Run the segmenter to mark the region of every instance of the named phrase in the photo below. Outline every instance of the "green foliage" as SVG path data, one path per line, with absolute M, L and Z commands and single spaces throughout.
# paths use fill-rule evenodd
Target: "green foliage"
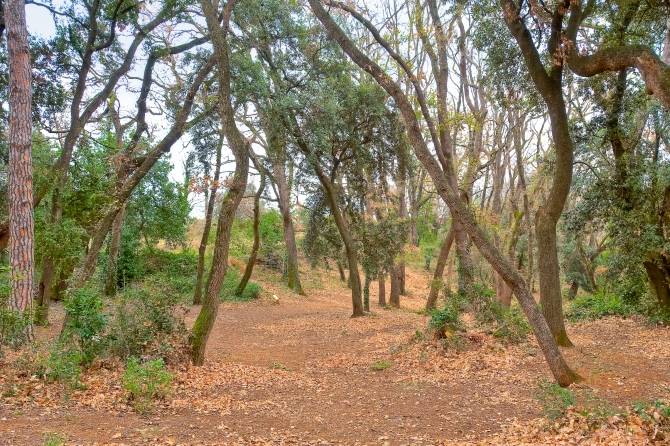
M 504 340 L 511 343 L 521 343 L 526 341 L 527 336 L 531 331 L 531 327 L 523 315 L 521 309 L 517 306 L 511 306 L 508 308 L 503 308 L 498 315 L 497 320 L 497 329 L 493 332 L 493 336 Z
M 434 333 L 436 337 L 441 338 L 449 337 L 459 330 L 463 329 L 463 324 L 460 318 L 458 307 L 454 301 L 447 301 L 443 309 L 436 309 L 430 312 L 431 317 L 428 323 L 428 330 Z
M 84 288 L 74 289 L 65 301 L 64 305 L 66 310 L 66 324 L 65 333 L 72 336 L 77 344 L 82 355 L 82 359 L 85 363 L 89 363 L 101 352 L 104 347 L 104 342 L 103 335 L 108 323 L 107 317 L 103 312 L 104 306 L 101 295 L 98 291 L 86 287 Z
M 255 282 L 249 281 L 241 295 L 236 294 L 236 290 L 241 280 L 241 274 L 233 267 L 228 267 L 221 292 L 221 301 L 236 301 L 243 302 L 252 300 L 258 298 L 261 290 L 261 286 Z
M 133 286 L 126 290 L 115 307 L 115 311 L 109 323 L 109 331 L 106 337 L 110 354 L 126 359 L 131 356 L 161 358 L 169 362 L 178 362 L 183 361 L 187 344 L 187 331 L 182 316 L 177 313 L 178 297 L 168 292 L 163 282 L 146 282 L 140 286 Z
M 567 318 L 574 321 L 579 320 L 592 320 L 611 315 L 615 315 L 627 317 L 636 312 L 636 307 L 630 303 L 626 302 L 621 294 L 604 291 L 600 291 L 592 295 L 581 296 L 572 301 L 566 313 Z
M 164 362 L 160 359 L 153 360 L 142 364 L 139 359 L 133 356 L 128 359 L 126 366 L 126 372 L 122 380 L 123 388 L 127 391 L 132 404 L 135 410 L 140 414 L 152 413 L 154 406 L 155 399 L 163 399 L 169 397 L 172 393 L 172 387 L 173 375 L 166 370 Z
M 568 407 L 573 406 L 575 402 L 575 394 L 568 390 L 560 387 L 557 383 L 549 381 L 545 379 L 540 379 L 537 389 L 533 393 L 533 397 L 541 406 L 543 416 L 553 421 L 563 417 L 567 414 Z
M 74 390 L 79 386 L 79 382 L 83 369 L 82 364 L 87 363 L 88 359 L 80 350 L 73 346 L 59 342 L 55 342 L 49 350 L 48 357 L 42 364 L 43 369 L 38 373 L 49 382 L 60 382 L 65 390 Z
M 264 260 L 264 262 L 270 265 L 282 265 L 285 252 L 283 229 L 283 219 L 279 211 L 275 210 L 270 210 L 261 214 L 259 222 L 260 242 L 259 254 Z M 247 251 L 245 257 L 249 256 Z
M 392 366 L 393 362 L 392 361 L 384 360 L 378 360 L 369 367 L 370 370 L 375 371 L 380 371 L 385 370 Z
M 44 446 L 60 446 L 66 444 L 66 440 L 63 434 L 53 431 L 43 431 L 42 435 L 44 439 Z

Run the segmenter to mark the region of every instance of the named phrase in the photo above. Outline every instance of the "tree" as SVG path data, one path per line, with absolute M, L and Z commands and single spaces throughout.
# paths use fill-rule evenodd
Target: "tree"
M 538 308 L 533 297 L 521 275 L 491 243 L 472 217 L 469 209 L 465 207 L 452 187 L 452 182 L 449 178 L 453 172 L 448 169 L 442 170 L 428 148 L 413 108 L 400 86 L 378 65 L 356 47 L 323 7 L 320 0 L 309 0 L 314 13 L 325 28 L 331 38 L 337 42 L 359 67 L 369 73 L 393 98 L 401 112 L 413 150 L 430 175 L 441 197 L 448 205 L 452 213 L 460 222 L 479 250 L 486 259 L 505 280 L 517 297 L 533 329 L 554 377 L 560 385 L 568 385 L 577 379 L 577 375 L 568 367 L 555 343 L 553 335 Z
M 230 0 L 223 7 L 223 24 L 219 25 L 219 13 L 210 0 L 201 0 L 201 5 L 212 40 L 218 68 L 217 74 L 219 93 L 218 103 L 223 123 L 223 131 L 235 158 L 235 171 L 221 205 L 217 226 L 217 231 L 211 270 L 206 286 L 202 309 L 195 322 L 191 335 L 192 352 L 191 357 L 194 365 L 203 365 L 206 345 L 217 315 L 221 290 L 228 266 L 228 257 L 232 225 L 236 210 L 243 197 L 246 188 L 249 165 L 249 150 L 248 143 L 237 127 L 232 103 L 229 47 L 227 35 L 230 17 L 235 6 L 235 0 Z
M 32 104 L 30 50 L 28 42 L 24 1 L 18 0 L 7 0 L 5 4 L 5 24 L 7 32 L 7 42 L 9 57 L 9 178 L 8 185 L 9 207 L 9 257 L 11 284 L 11 292 L 9 302 L 9 307 L 22 314 L 31 310 L 34 293 L 34 229 L 32 151 L 32 123 L 31 108 Z M 29 323 L 27 336 L 32 337 L 32 325 Z

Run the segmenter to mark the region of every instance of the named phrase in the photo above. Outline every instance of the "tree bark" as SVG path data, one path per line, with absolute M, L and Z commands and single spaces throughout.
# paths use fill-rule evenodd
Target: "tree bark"
M 557 242 L 557 224 L 561 215 L 571 187 L 574 155 L 574 146 L 570 134 L 570 130 L 562 88 L 563 61 L 558 55 L 564 16 L 570 4 L 568 0 L 557 6 L 552 17 L 552 34 L 547 44 L 548 52 L 552 60 L 551 70 L 547 72 L 536 47 L 515 3 L 511 0 L 500 0 L 505 20 L 521 51 L 532 79 L 547 107 L 550 119 L 552 137 L 555 146 L 556 158 L 552 183 L 546 201 L 539 207 L 535 217 L 538 252 L 538 266 L 542 312 L 557 343 L 562 346 L 571 346 L 565 327 L 563 314 Z
M 235 0 L 229 0 L 224 7 L 224 24 L 220 26 L 216 7 L 208 0 L 199 0 L 202 8 L 212 40 L 218 68 L 219 96 L 219 107 L 222 117 L 224 133 L 234 156 L 236 164 L 235 172 L 227 192 L 222 202 L 217 225 L 217 231 L 212 264 L 201 311 L 196 320 L 191 334 L 192 360 L 194 365 L 199 366 L 204 364 L 206 345 L 218 313 L 221 289 L 227 271 L 231 232 L 236 211 L 243 197 L 246 188 L 249 165 L 249 146 L 236 125 L 232 105 L 231 80 L 227 34 L 230 15 L 235 4 Z
M 435 270 L 432 282 L 431 282 L 429 295 L 426 304 L 426 311 L 428 312 L 434 309 L 436 304 L 439 293 L 443 286 L 443 282 L 442 278 L 444 274 L 444 270 L 448 259 L 450 250 L 454 240 L 454 232 L 453 227 L 448 232 L 441 249 Z
M 9 247 L 10 285 L 9 308 L 22 314 L 31 310 L 34 293 L 34 228 L 33 195 L 32 140 L 32 104 L 30 47 L 28 43 L 24 0 L 6 0 L 5 5 L 5 16 L 9 62 L 9 171 L 8 186 L 9 208 Z M 28 325 L 26 334 L 29 340 L 32 336 L 32 319 Z
M 383 307 L 387 306 L 386 305 L 386 297 L 385 274 L 381 274 L 378 281 L 378 306 Z
M 217 146 L 215 171 L 210 191 L 205 217 L 205 223 L 201 240 L 199 247 L 197 273 L 196 287 L 193 301 L 193 305 L 200 305 L 202 301 L 202 294 L 205 260 L 206 251 L 212 222 L 215 203 L 219 184 L 221 165 L 221 155 L 224 137 L 221 133 L 219 139 Z
M 417 157 L 429 173 L 439 195 L 448 205 L 453 216 L 459 220 L 483 256 L 505 280 L 515 293 L 528 319 L 554 377 L 560 385 L 566 386 L 576 381 L 579 377 L 569 368 L 556 345 L 551 332 L 526 284 L 520 274 L 490 242 L 485 234 L 477 224 L 470 212 L 453 189 L 447 172 L 443 171 L 431 153 L 425 140 L 413 107 L 400 86 L 391 79 L 379 66 L 356 47 L 323 7 L 320 0 L 308 0 L 313 12 L 324 26 L 329 36 L 338 43 L 345 53 L 360 67 L 371 75 L 393 98 L 402 114 L 410 142 Z
M 281 212 L 283 223 L 284 237 L 287 254 L 287 286 L 299 295 L 306 295 L 301 285 L 299 271 L 298 253 L 290 207 L 290 197 L 285 170 L 285 154 L 276 155 L 273 165 L 273 172 L 277 186 L 280 214 Z
M 109 254 L 107 264 L 107 274 L 105 286 L 105 294 L 108 296 L 113 296 L 117 293 L 118 271 L 118 259 L 121 242 L 121 238 L 126 206 L 124 204 L 117 215 L 112 225 L 109 248 Z
M 400 308 L 400 287 L 398 270 L 397 265 L 392 264 L 389 269 L 390 271 L 390 285 L 389 306 L 396 308 Z

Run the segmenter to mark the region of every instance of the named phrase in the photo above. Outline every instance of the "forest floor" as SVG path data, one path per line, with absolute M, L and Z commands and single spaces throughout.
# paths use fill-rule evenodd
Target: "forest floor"
M 549 379 L 549 371 L 534 340 L 511 346 L 471 328 L 460 351 L 444 349 L 440 342 L 420 335 L 426 328 L 428 316 L 418 313 L 425 303 L 426 275 L 408 270 L 409 296 L 402 296 L 400 311 L 375 307 L 369 317 L 350 319 L 350 293 L 332 274 L 325 280 L 310 278 L 305 285 L 309 297 L 293 296 L 275 278 L 263 284 L 266 291 L 261 299 L 248 303 L 223 303 L 207 348 L 207 364 L 179 371 L 173 396 L 150 415 L 139 415 L 131 409 L 121 387 L 122 368 L 95 368 L 84 373 L 83 388 L 66 394 L 36 379 L 26 378 L 20 392 L 0 399 L 0 444 L 33 445 L 58 444 L 124 444 L 512 444 L 575 444 L 582 434 L 575 426 L 547 432 L 548 423 L 539 420 L 540 406 L 533 395 L 542 379 Z M 575 347 L 563 350 L 568 362 L 585 379 L 572 390 L 609 407 L 626 407 L 637 401 L 668 399 L 670 386 L 670 330 L 666 327 L 650 327 L 644 320 L 611 318 L 567 326 Z M 663 443 L 648 426 L 632 417 L 626 422 L 609 417 L 599 435 L 621 444 Z M 37 338 L 49 339 L 59 331 L 63 311 L 55 309 L 51 327 L 38 329 Z M 5 386 L 12 375 L 8 369 L 13 353 L 0 360 L 0 385 Z M 192 307 L 186 321 L 191 325 L 200 308 Z M 264 278 L 273 274 L 259 271 Z M 280 296 L 275 304 L 272 294 Z

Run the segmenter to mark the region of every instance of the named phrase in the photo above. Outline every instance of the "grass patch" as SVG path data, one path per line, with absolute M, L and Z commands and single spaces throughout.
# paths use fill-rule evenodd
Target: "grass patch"
M 372 364 L 369 368 L 370 370 L 375 371 L 380 371 L 385 370 L 392 366 L 393 362 L 392 361 L 384 360 L 379 360 Z
M 633 304 L 626 302 L 624 298 L 619 294 L 603 292 L 598 292 L 592 295 L 581 296 L 572 301 L 566 313 L 566 317 L 571 321 L 592 320 L 614 315 L 624 317 L 629 317 L 637 312 L 636 308 Z

